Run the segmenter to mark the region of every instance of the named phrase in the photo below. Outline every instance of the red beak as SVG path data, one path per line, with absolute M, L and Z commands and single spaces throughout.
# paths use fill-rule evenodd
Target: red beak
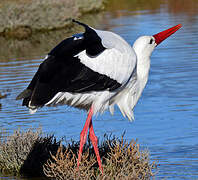
M 183 25 L 179 24 L 175 26 L 159 33 L 152 36 L 155 38 L 155 43 L 158 45 L 159 44 L 164 40 L 174 33 L 182 27 L 182 26 Z

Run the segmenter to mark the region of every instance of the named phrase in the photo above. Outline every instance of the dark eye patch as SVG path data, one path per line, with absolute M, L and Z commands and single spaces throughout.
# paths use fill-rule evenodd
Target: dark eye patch
M 152 44 L 154 40 L 152 39 L 151 38 L 149 44 Z

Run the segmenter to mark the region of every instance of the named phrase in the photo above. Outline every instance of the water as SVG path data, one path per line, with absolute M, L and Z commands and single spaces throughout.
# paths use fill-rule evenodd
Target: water
M 119 34 L 132 44 L 138 36 L 145 35 L 152 35 L 180 23 L 184 25 L 182 28 L 156 48 L 151 58 L 151 69 L 148 83 L 139 102 L 135 108 L 135 121 L 132 123 L 124 119 L 117 108 L 114 117 L 108 111 L 103 115 L 94 118 L 94 126 L 97 137 L 102 137 L 104 133 L 111 133 L 119 137 L 125 132 L 125 139 L 137 138 L 142 147 L 149 149 L 152 161 L 155 160 L 159 163 L 156 179 L 198 179 L 198 105 L 198 98 L 197 94 L 198 90 L 198 28 L 198 2 L 194 0 L 186 1 L 161 1 L 153 0 L 149 3 L 146 1 L 141 1 L 135 2 L 128 0 L 123 1 L 119 4 L 114 0 L 105 13 L 97 17 L 97 28 L 110 30 Z M 25 51 L 26 47 L 20 44 L 17 52 L 14 51 L 15 43 L 14 41 L 11 53 L 0 55 L 0 91 L 3 94 L 8 94 L 7 98 L 0 100 L 2 107 L 0 111 L 0 127 L 6 129 L 8 133 L 18 128 L 26 129 L 31 127 L 36 128 L 41 126 L 44 132 L 49 133 L 54 133 L 56 137 L 60 138 L 64 136 L 68 139 L 72 138 L 78 140 L 86 118 L 85 112 L 64 106 L 52 108 L 43 108 L 33 115 L 28 114 L 28 110 L 21 106 L 21 101 L 15 101 L 16 96 L 27 86 L 42 60 L 45 51 L 46 53 L 52 44 L 45 46 L 39 51 L 39 44 L 34 45 L 35 48 L 29 48 Z M 54 44 L 63 39 L 62 35 L 54 40 Z

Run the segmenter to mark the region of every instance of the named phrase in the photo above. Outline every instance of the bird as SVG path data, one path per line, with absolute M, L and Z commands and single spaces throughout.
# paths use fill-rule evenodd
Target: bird
M 101 114 L 108 109 L 113 116 L 114 112 L 114 105 L 118 106 L 123 116 L 132 121 L 134 119 L 133 110 L 139 99 L 148 80 L 150 65 L 150 57 L 153 51 L 161 42 L 181 28 L 182 24 L 179 24 L 152 36 L 142 36 L 137 39 L 132 46 L 118 34 L 108 31 L 98 30 L 79 21 L 72 19 L 73 23 L 83 27 L 85 32 L 72 35 L 62 41 L 48 53 L 39 67 L 26 89 L 19 94 L 16 99 L 23 99 L 22 105 L 28 107 L 31 114 L 36 112 L 38 108 L 45 106 L 49 106 L 66 105 L 87 111 L 87 118 L 84 126 L 80 134 L 80 144 L 78 154 L 77 166 L 79 169 L 84 144 L 86 143 L 87 135 L 89 129 L 89 137 L 93 145 L 101 173 L 103 173 L 103 169 L 98 149 L 98 139 L 94 132 L 92 118 L 94 115 Z

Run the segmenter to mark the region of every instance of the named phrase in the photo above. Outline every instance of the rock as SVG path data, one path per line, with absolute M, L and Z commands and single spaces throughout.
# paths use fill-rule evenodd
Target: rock
M 84 14 L 94 12 L 100 11 L 104 9 L 104 0 L 58 0 L 60 1 L 54 0 L 17 0 L 19 1 L 13 0 L 0 0 L 0 35 L 8 37 L 15 37 L 21 39 L 26 38 L 35 32 L 42 31 L 47 31 L 56 29 L 60 29 L 67 26 L 71 24 L 71 18 L 78 18 Z

